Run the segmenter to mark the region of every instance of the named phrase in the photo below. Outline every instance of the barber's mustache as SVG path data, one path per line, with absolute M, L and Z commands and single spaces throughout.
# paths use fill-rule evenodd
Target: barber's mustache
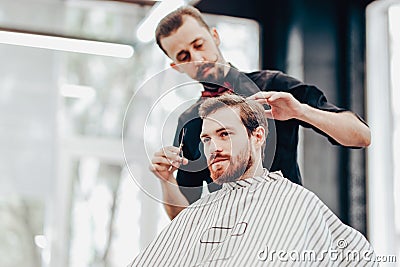
M 213 68 L 215 67 L 215 63 L 211 62 L 207 62 L 202 64 L 198 67 L 196 75 L 199 77 L 202 77 L 203 75 L 204 70 L 206 70 L 208 68 Z
M 207 61 L 200 65 L 199 66 L 197 70 L 197 76 L 202 76 L 203 72 L 206 68 L 211 68 L 215 67 L 216 63 L 217 63 L 219 58 L 218 54 L 215 54 L 215 59 L 208 61 Z

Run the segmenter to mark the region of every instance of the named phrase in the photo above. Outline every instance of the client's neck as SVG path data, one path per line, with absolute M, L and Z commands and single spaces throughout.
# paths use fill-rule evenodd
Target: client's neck
M 254 163 L 238 180 L 241 180 L 250 178 L 263 175 L 264 169 L 262 165 L 262 162 L 261 157 L 257 157 L 254 161 L 253 163 Z

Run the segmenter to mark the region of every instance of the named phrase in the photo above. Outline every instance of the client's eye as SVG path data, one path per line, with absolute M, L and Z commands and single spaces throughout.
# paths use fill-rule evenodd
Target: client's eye
M 209 137 L 205 137 L 200 140 L 204 143 L 204 144 L 209 142 L 210 140 L 210 138 Z
M 226 137 L 230 135 L 230 133 L 226 131 L 222 132 L 220 134 L 221 137 Z

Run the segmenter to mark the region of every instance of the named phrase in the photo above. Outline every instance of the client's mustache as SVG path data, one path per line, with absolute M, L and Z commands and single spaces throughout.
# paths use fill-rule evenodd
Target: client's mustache
M 218 161 L 223 160 L 230 160 L 230 155 L 226 155 L 226 154 L 214 153 L 216 154 L 211 154 L 209 161 L 209 164 L 211 164 Z

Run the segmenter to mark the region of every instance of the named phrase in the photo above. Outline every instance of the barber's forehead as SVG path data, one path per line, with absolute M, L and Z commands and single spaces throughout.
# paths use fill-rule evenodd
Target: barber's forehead
M 175 57 L 180 50 L 185 49 L 194 41 L 199 38 L 206 38 L 207 34 L 209 34 L 208 30 L 200 25 L 193 17 L 188 16 L 184 19 L 182 25 L 168 36 L 162 37 L 160 40 L 161 44 L 171 57 Z
M 184 15 L 182 18 L 182 25 L 180 26 L 173 32 L 169 35 L 171 36 L 186 35 L 184 36 L 190 37 L 195 36 L 202 33 L 209 33 L 209 31 L 207 28 L 200 24 L 200 22 L 193 17 L 188 15 Z M 161 39 L 167 38 L 170 36 L 167 36 Z
M 182 20 L 183 22 L 181 26 L 186 23 L 188 22 L 193 23 L 194 23 L 200 27 L 205 29 L 208 30 L 208 28 L 200 21 L 196 18 L 190 15 L 186 14 L 185 14 L 182 16 Z

